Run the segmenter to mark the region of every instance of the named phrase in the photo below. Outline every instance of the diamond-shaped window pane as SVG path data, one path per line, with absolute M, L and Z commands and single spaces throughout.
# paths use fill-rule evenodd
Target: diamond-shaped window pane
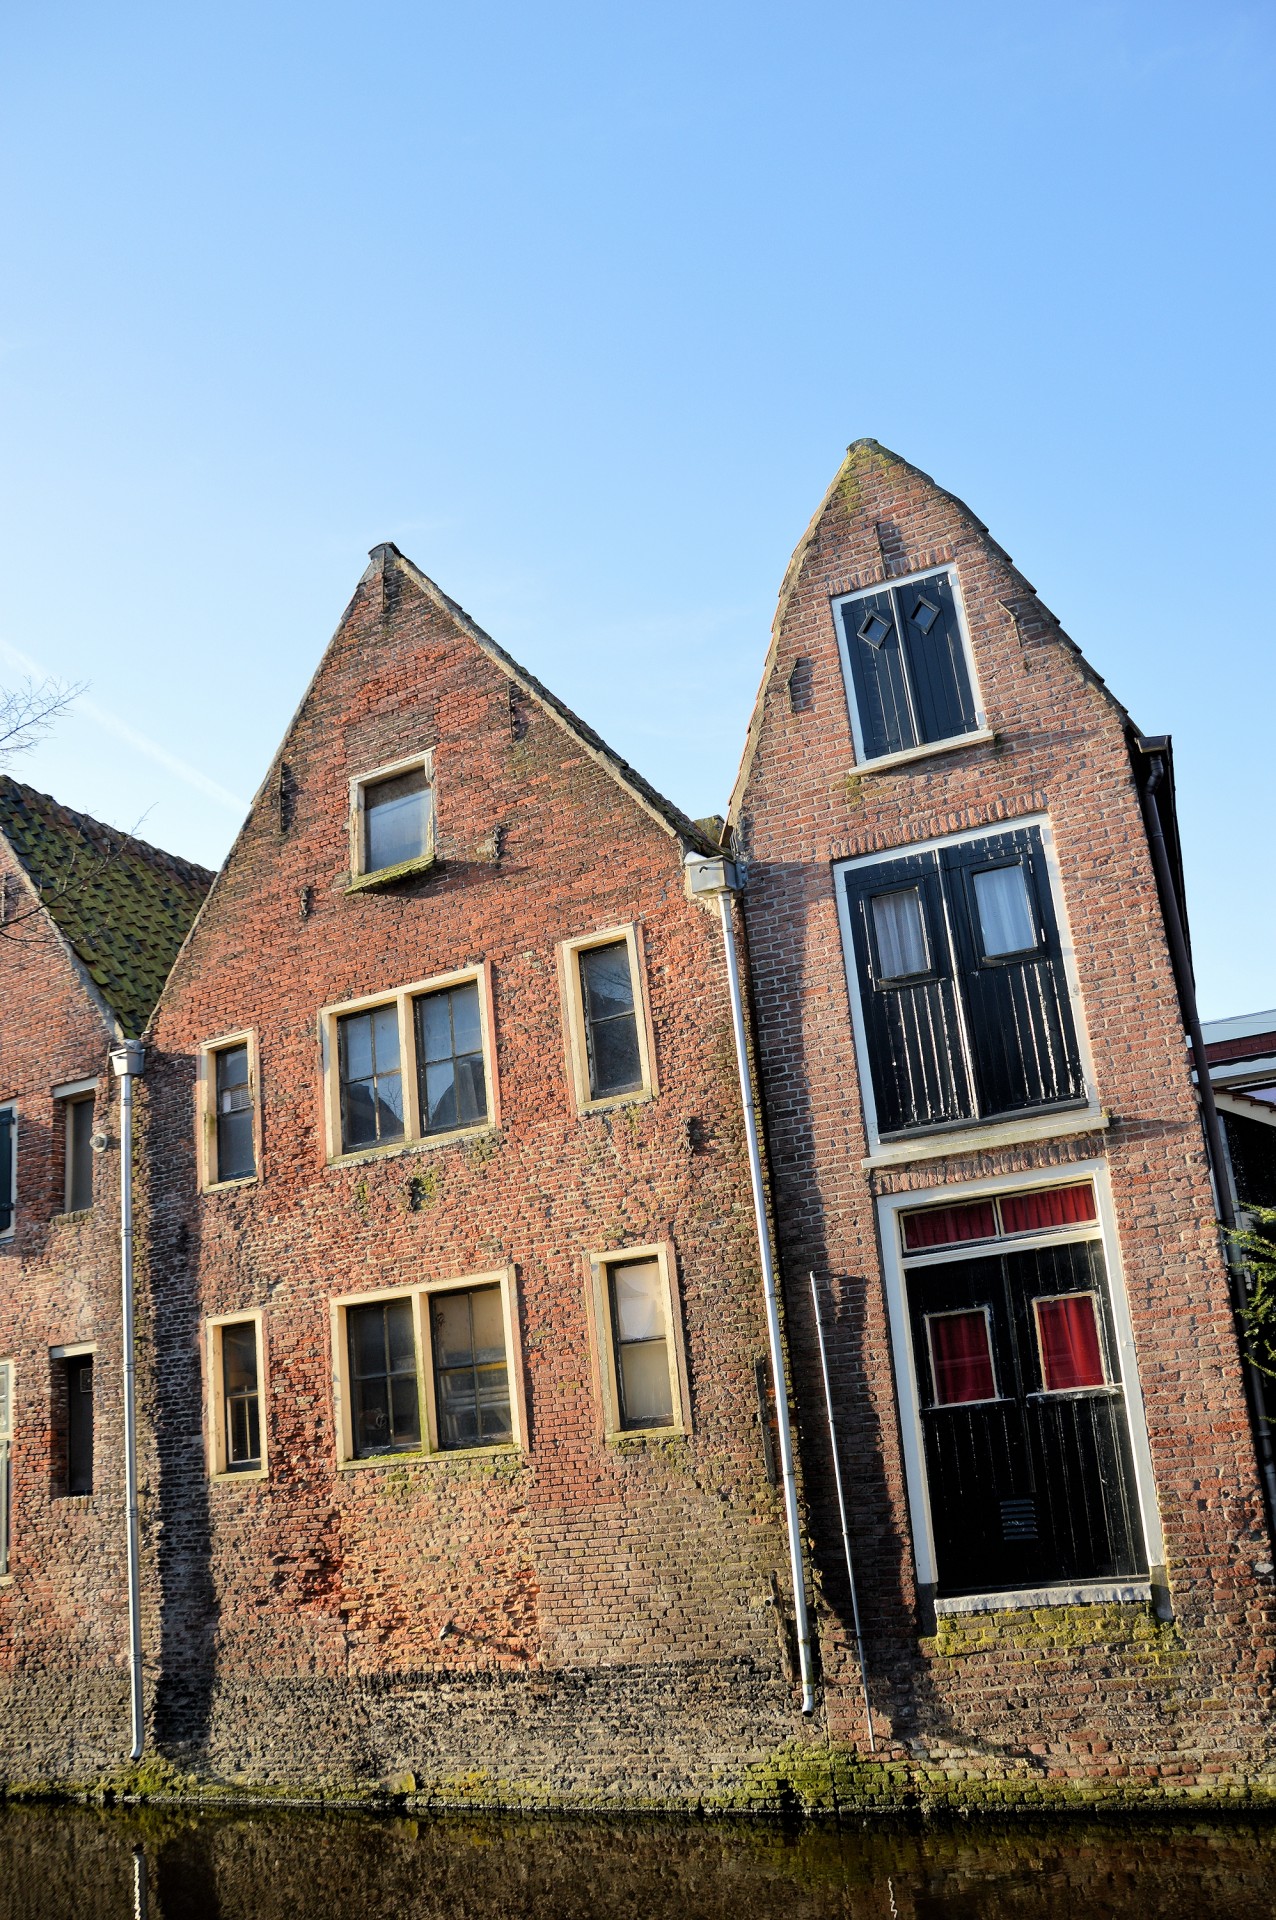
M 912 622 L 924 634 L 928 634 L 939 615 L 939 609 L 923 597 L 919 597 L 910 616 Z
M 867 644 L 875 649 L 880 648 L 891 629 L 891 623 L 878 611 L 870 609 L 857 630 L 857 636 Z

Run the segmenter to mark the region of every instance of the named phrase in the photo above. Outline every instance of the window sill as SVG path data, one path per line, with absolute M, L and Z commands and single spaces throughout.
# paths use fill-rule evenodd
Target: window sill
M 934 1604 L 937 1617 L 1004 1611 L 1026 1611 L 1046 1608 L 1095 1604 L 1150 1604 L 1152 1597 L 1151 1582 L 1145 1578 L 1121 1582 L 1086 1582 L 1074 1586 L 1017 1590 L 936 1599 Z
M 935 742 L 929 742 L 891 754 L 855 763 L 851 771 L 856 775 L 890 771 L 925 758 L 953 752 L 965 747 L 994 742 L 996 733 L 985 725 L 966 733 Z
M 578 1112 L 581 1117 L 612 1111 L 627 1106 L 633 1106 L 650 1103 L 655 1097 L 653 1090 L 647 1087 L 643 1087 L 601 1099 L 589 1101 L 578 1106 Z
M 504 1458 L 522 1459 L 525 1451 L 517 1442 L 478 1448 L 430 1451 L 410 1450 L 384 1455 L 337 1461 L 338 1473 L 359 1472 L 374 1469 L 392 1469 L 398 1466 L 435 1466 L 440 1464 L 482 1462 Z
M 51 1225 L 59 1226 L 64 1224 L 79 1223 L 91 1217 L 93 1210 L 91 1205 L 87 1207 L 60 1211 L 51 1216 Z
M 260 1483 L 269 1479 L 269 1468 L 263 1467 L 255 1470 L 227 1471 L 216 1472 L 209 1475 L 209 1485 L 230 1485 L 247 1482 Z
M 214 1195 L 232 1192 L 259 1184 L 260 1174 L 249 1175 L 223 1181 L 211 1182 L 200 1188 L 203 1194 Z
M 12 1574 L 0 1574 L 0 1590 L 13 1586 L 17 1577 Z
M 955 1157 L 1005 1146 L 1108 1130 L 1110 1123 L 1109 1115 L 1097 1106 L 1055 1114 L 1044 1114 L 1028 1120 L 994 1122 L 903 1140 L 894 1140 L 879 1144 L 872 1153 L 861 1161 L 861 1167 L 867 1170 L 944 1157 Z
M 339 1168 L 460 1144 L 484 1138 L 499 1138 L 500 1128 L 489 1121 L 482 1125 L 422 1136 L 414 1139 L 389 1142 L 358 1149 L 332 1157 L 327 1162 L 328 1167 Z
M 383 889 L 427 873 L 434 869 L 438 863 L 434 852 L 396 865 L 352 877 L 345 889 L 347 895 Z
M 671 1440 L 686 1440 L 690 1438 L 690 1430 L 682 1424 L 668 1426 L 608 1431 L 605 1435 L 606 1445 L 620 1449 L 634 1448 L 639 1449 Z

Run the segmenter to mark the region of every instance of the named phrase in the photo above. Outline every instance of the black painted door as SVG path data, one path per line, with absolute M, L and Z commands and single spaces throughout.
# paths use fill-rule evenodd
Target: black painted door
M 1096 1240 L 945 1262 L 909 1269 L 908 1288 L 914 1367 L 921 1403 L 927 1484 L 941 1596 L 1139 1577 L 1147 1566 L 1136 1496 L 1125 1399 L 1119 1380 L 1101 1244 Z

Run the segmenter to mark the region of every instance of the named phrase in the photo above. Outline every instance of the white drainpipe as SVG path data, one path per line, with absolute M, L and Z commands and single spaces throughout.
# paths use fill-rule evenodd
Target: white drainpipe
M 144 1071 L 144 1048 L 132 1039 L 110 1053 L 111 1067 L 121 1082 L 120 1141 L 121 1191 L 121 1267 L 124 1433 L 131 1724 L 130 1761 L 137 1762 L 142 1756 L 144 1741 L 144 1708 L 140 1609 L 139 1522 L 136 1450 L 136 1374 L 134 1324 L 133 1144 L 132 1133 L 133 1079 Z
M 742 885 L 736 866 L 724 857 L 708 858 L 692 854 L 685 858 L 690 893 L 697 898 L 717 896 L 721 915 L 724 948 L 762 1276 L 772 1378 L 775 1392 L 781 1473 L 802 1689 L 802 1712 L 813 1713 L 816 1703 L 792 1439 L 777 1294 L 768 1222 L 734 930 L 732 895 Z

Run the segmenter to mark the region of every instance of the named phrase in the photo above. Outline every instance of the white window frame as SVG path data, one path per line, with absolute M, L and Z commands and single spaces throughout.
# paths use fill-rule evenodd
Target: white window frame
M 53 1099 L 61 1111 L 61 1123 L 63 1135 L 63 1186 L 61 1216 L 70 1215 L 72 1162 L 71 1149 L 72 1127 L 72 1107 L 87 1100 L 97 1103 L 100 1093 L 100 1085 L 96 1076 L 54 1086 L 52 1090 Z M 94 1202 L 91 1196 L 89 1208 L 75 1210 L 82 1212 L 90 1211 Z M 90 1141 L 90 1168 L 93 1163 L 93 1149 Z
M 645 1244 L 585 1254 L 587 1316 L 595 1377 L 599 1386 L 604 1441 L 621 1443 L 651 1441 L 691 1433 L 691 1403 L 675 1249 L 670 1241 Z M 619 1387 L 616 1376 L 614 1331 L 610 1306 L 609 1271 L 613 1267 L 655 1260 L 661 1273 L 667 1330 L 668 1357 L 673 1425 L 628 1428 L 621 1424 Z
M 11 1184 L 9 1197 L 10 1213 L 10 1223 L 6 1228 L 0 1229 L 0 1243 L 13 1239 L 16 1235 L 18 1218 L 17 1200 L 18 1194 L 18 1159 L 19 1103 L 16 1098 L 0 1102 L 0 1111 L 9 1111 L 13 1117 L 10 1135 L 10 1153 L 11 1157 L 10 1178 Z
M 1081 1398 L 1090 1395 L 1110 1394 L 1115 1383 L 1111 1380 L 1099 1297 L 1094 1289 L 1079 1289 L 1072 1292 L 1033 1296 L 1033 1315 L 1038 1369 L 1042 1383 L 1041 1389 L 1026 1397 L 1033 1399 Z M 1092 1303 L 1100 1361 L 1104 1379 L 1087 1387 L 1051 1388 L 1045 1384 L 1045 1361 L 1041 1335 L 1040 1308 L 1044 1305 L 1077 1298 L 1086 1298 Z
M 993 738 L 981 693 L 957 564 L 948 562 L 882 580 L 830 598 L 830 605 L 850 720 L 857 769 L 870 770 L 885 769 L 936 754 L 954 751 L 963 746 L 988 742 Z M 884 755 L 869 757 L 866 752 L 861 719 L 858 710 L 843 611 L 849 603 L 913 584 L 945 573 L 951 584 L 963 654 L 977 723 L 973 730 L 932 742 L 921 743 Z
M 267 1480 L 269 1476 L 269 1453 L 267 1381 L 263 1313 L 261 1309 L 246 1309 L 209 1316 L 206 1320 L 205 1356 L 208 1478 L 215 1483 L 235 1483 Z M 261 1454 L 259 1467 L 232 1470 L 229 1466 L 225 1415 L 223 1363 L 221 1333 L 224 1328 L 252 1323 L 255 1330 L 260 1449 Z
M 433 763 L 433 749 L 423 749 L 353 777 L 349 780 L 349 809 L 348 826 L 351 881 L 355 888 L 382 883 L 428 869 L 436 859 L 437 797 Z M 366 788 L 418 769 L 423 772 L 430 799 L 427 838 L 424 853 L 385 869 L 366 867 L 365 798 Z
M 15 1425 L 15 1365 L 11 1359 L 0 1358 L 0 1376 L 4 1377 L 6 1390 L 0 1400 L 5 1415 L 0 1421 L 0 1585 L 8 1585 L 12 1579 L 10 1564 L 12 1548 L 12 1447 Z
M 495 1021 L 490 964 L 484 961 L 387 991 L 375 993 L 322 1008 L 318 1016 L 321 1081 L 327 1164 L 340 1165 L 444 1146 L 496 1132 L 500 1125 L 499 1089 L 496 1068 Z M 488 1108 L 486 1119 L 438 1133 L 422 1130 L 415 1042 L 413 1002 L 418 998 L 472 982 L 477 983 Z M 400 1139 L 345 1150 L 342 1142 L 338 1021 L 346 1016 L 389 1006 L 396 1006 L 405 1131 Z
M 653 1100 L 659 1093 L 653 1030 L 647 989 L 644 945 L 639 924 L 631 921 L 559 943 L 558 966 L 562 1002 L 567 1072 L 578 1114 L 587 1114 Z M 582 953 L 624 941 L 628 951 L 642 1079 L 640 1087 L 628 1091 L 596 1098 L 591 1093 L 586 1022 L 580 963 Z
M 992 1331 L 991 1310 L 986 1305 L 973 1308 L 943 1309 L 923 1315 L 927 1346 L 927 1358 L 932 1383 L 937 1379 L 931 1330 L 932 1321 L 967 1316 L 973 1313 L 981 1314 L 984 1322 L 987 1349 L 994 1390 L 993 1395 L 977 1400 L 951 1401 L 931 1400 L 928 1405 L 936 1410 L 954 1407 L 983 1406 L 1001 1404 L 1005 1398 L 1000 1389 Z M 913 1257 L 909 1255 L 908 1262 L 911 1266 Z
M 515 1267 L 511 1264 L 491 1271 L 432 1280 L 405 1287 L 389 1287 L 337 1297 L 330 1301 L 331 1374 L 337 1470 L 341 1472 L 393 1467 L 402 1462 L 444 1462 L 513 1455 L 525 1451 L 527 1426 Z M 505 1339 L 512 1435 L 510 1441 L 460 1449 L 439 1446 L 428 1304 L 433 1295 L 468 1291 L 489 1286 L 500 1286 Z M 348 1309 L 369 1305 L 383 1305 L 404 1299 L 412 1303 L 419 1415 L 422 1429 L 422 1447 L 360 1457 L 354 1454 L 347 1317 Z
M 204 1194 L 228 1191 L 257 1184 L 261 1178 L 262 1136 L 258 1042 L 256 1029 L 242 1029 L 200 1043 L 197 1055 L 196 1110 L 196 1140 L 199 1187 Z M 247 1047 L 254 1155 L 254 1173 L 223 1180 L 218 1177 L 216 1090 L 216 1056 L 239 1046 Z
M 1046 814 L 1031 814 L 944 836 L 888 848 L 833 864 L 833 881 L 843 952 L 844 969 L 868 1146 L 862 1166 L 870 1168 L 958 1154 L 971 1150 L 1106 1129 L 1109 1120 L 1099 1104 L 1094 1064 L 1077 970 L 1075 949 L 1051 823 Z M 1013 1116 L 958 1122 L 883 1141 L 879 1132 L 865 1021 L 859 992 L 851 911 L 844 882 L 846 874 L 962 844 L 971 844 L 1030 828 L 1040 830 L 1044 865 L 1056 921 L 1062 962 L 1085 1088 L 1084 1103 Z M 964 1008 L 958 995 L 957 1022 L 971 1072 Z
M 1166 1557 L 1132 1325 L 1107 1163 L 1090 1159 L 1052 1170 L 1039 1170 L 882 1196 L 877 1204 L 915 1570 L 919 1587 L 932 1595 L 938 1582 L 936 1549 L 926 1473 L 922 1413 L 925 1397 L 913 1363 L 906 1269 L 952 1263 L 998 1250 L 1099 1240 L 1104 1257 L 1115 1340 L 1117 1378 L 1110 1383 L 1124 1392 L 1137 1498 L 1149 1567 L 1154 1580 Z M 1075 1185 L 1086 1179 L 1093 1184 L 1097 1218 L 1094 1222 L 904 1256 L 899 1213 L 930 1204 L 954 1205 L 1000 1193 Z M 986 1595 L 975 1598 L 979 1608 L 1016 1605 L 1015 1596 Z M 1082 1591 L 1082 1598 L 1113 1597 L 1097 1585 Z M 1117 1584 L 1147 1588 L 1147 1579 Z

